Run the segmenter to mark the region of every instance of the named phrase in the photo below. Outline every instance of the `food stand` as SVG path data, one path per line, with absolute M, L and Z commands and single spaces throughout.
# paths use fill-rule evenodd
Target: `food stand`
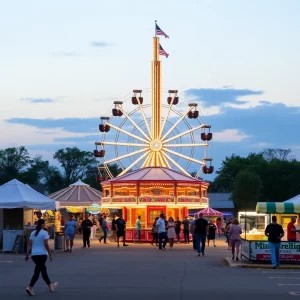
M 290 218 L 294 216 L 298 218 L 300 211 L 300 204 L 290 203 L 285 202 L 281 203 L 271 202 L 258 202 L 256 207 L 256 211 L 259 215 L 259 213 L 272 215 L 276 215 L 278 220 L 279 224 L 283 225 L 283 229 L 286 231 L 286 229 L 282 223 L 283 218 Z M 271 261 L 271 254 L 269 248 L 269 244 L 266 236 L 261 236 L 261 240 L 253 240 L 250 235 L 250 240 L 247 234 L 247 239 L 242 239 L 242 256 L 252 261 Z M 285 239 L 282 241 L 280 249 L 280 261 L 289 262 L 300 262 L 300 242 L 290 242 L 286 241 L 286 234 L 285 235 Z
M 26 244 L 26 237 L 28 238 L 29 234 L 35 229 L 34 222 L 34 209 L 48 210 L 52 210 L 54 211 L 59 204 L 36 191 L 30 187 L 15 179 L 5 184 L 0 187 L 0 232 L 0 236 L 2 236 L 2 253 L 14 251 L 19 252 L 23 252 Z M 54 243 L 50 242 L 50 248 L 54 251 Z M 19 249 L 15 249 L 17 245 Z M 54 240 L 54 233 L 53 235 L 53 242 Z

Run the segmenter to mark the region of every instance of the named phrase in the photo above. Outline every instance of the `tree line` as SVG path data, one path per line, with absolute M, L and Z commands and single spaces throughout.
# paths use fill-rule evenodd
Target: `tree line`
M 84 151 L 81 150 L 76 147 L 69 147 L 57 150 L 53 156 L 54 161 L 57 162 L 58 166 L 50 165 L 49 161 L 43 160 L 42 156 L 38 155 L 33 158 L 31 158 L 28 151 L 23 145 L 19 147 L 13 147 L 0 150 L 0 185 L 1 185 L 13 179 L 17 179 L 29 185 L 44 185 L 48 193 L 52 193 L 66 187 L 80 179 L 94 188 L 101 190 L 101 185 L 96 181 L 97 169 L 98 164 L 92 152 Z M 110 165 L 110 169 L 111 173 L 116 176 L 120 171 L 117 164 Z
M 255 209 L 256 202 L 281 202 L 292 198 L 300 193 L 300 161 L 297 161 L 293 155 L 291 155 L 291 150 L 277 149 L 267 149 L 258 153 L 251 153 L 246 157 L 242 157 L 234 154 L 229 157 L 225 157 L 215 179 L 211 184 L 209 190 L 211 192 L 227 192 L 232 193 L 232 199 L 237 209 Z

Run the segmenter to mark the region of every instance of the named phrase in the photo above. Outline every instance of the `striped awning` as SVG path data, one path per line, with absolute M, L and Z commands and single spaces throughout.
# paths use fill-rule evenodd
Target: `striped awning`
M 276 214 L 274 213 L 283 214 L 287 214 L 300 213 L 300 204 L 298 203 L 278 202 L 258 202 L 256 208 L 256 212 L 259 213 Z

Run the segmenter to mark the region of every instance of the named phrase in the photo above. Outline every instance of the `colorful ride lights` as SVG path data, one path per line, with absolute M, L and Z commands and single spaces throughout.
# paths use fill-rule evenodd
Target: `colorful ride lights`
M 204 141 L 208 141 L 212 140 L 213 135 L 210 131 L 211 127 L 210 125 L 205 125 L 203 128 L 203 132 L 201 134 L 201 139 Z M 207 133 L 206 134 L 206 130 L 207 128 L 209 132 Z
M 205 163 L 206 162 L 209 162 L 209 166 L 206 165 L 202 166 L 202 170 L 204 174 L 212 174 L 214 172 L 214 168 L 211 164 L 212 160 L 211 158 L 204 158 Z
M 120 106 L 124 103 L 121 101 L 114 101 L 115 108 L 112 109 L 112 115 L 115 116 L 121 117 L 123 114 L 122 110 L 118 108 L 119 104 Z
M 199 114 L 199 111 L 197 109 L 198 104 L 196 103 L 190 103 L 189 106 L 192 107 L 190 111 L 188 113 L 188 118 L 193 119 L 194 119 L 198 118 Z
M 141 96 L 142 90 L 133 90 L 134 96 L 132 98 L 132 104 L 134 105 L 143 104 L 143 97 Z
M 99 131 L 102 132 L 109 132 L 110 128 L 111 127 L 107 124 L 104 124 L 104 122 L 109 120 L 109 117 L 100 117 L 101 123 L 100 125 L 99 123 Z
M 170 105 L 170 104 L 175 105 L 177 105 L 179 101 L 179 97 L 177 96 L 178 90 L 170 90 L 168 91 L 169 95 L 167 99 L 167 103 Z

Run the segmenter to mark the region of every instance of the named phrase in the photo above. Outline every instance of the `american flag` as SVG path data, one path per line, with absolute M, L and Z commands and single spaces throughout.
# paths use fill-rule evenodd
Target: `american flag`
M 159 55 L 166 56 L 164 57 L 168 58 L 169 54 L 163 49 L 161 45 L 159 45 Z
M 155 23 L 156 28 L 155 26 L 155 34 L 157 35 L 161 35 L 165 37 L 165 38 L 169 38 L 169 37 L 165 32 L 161 30 L 159 26 L 156 24 Z

